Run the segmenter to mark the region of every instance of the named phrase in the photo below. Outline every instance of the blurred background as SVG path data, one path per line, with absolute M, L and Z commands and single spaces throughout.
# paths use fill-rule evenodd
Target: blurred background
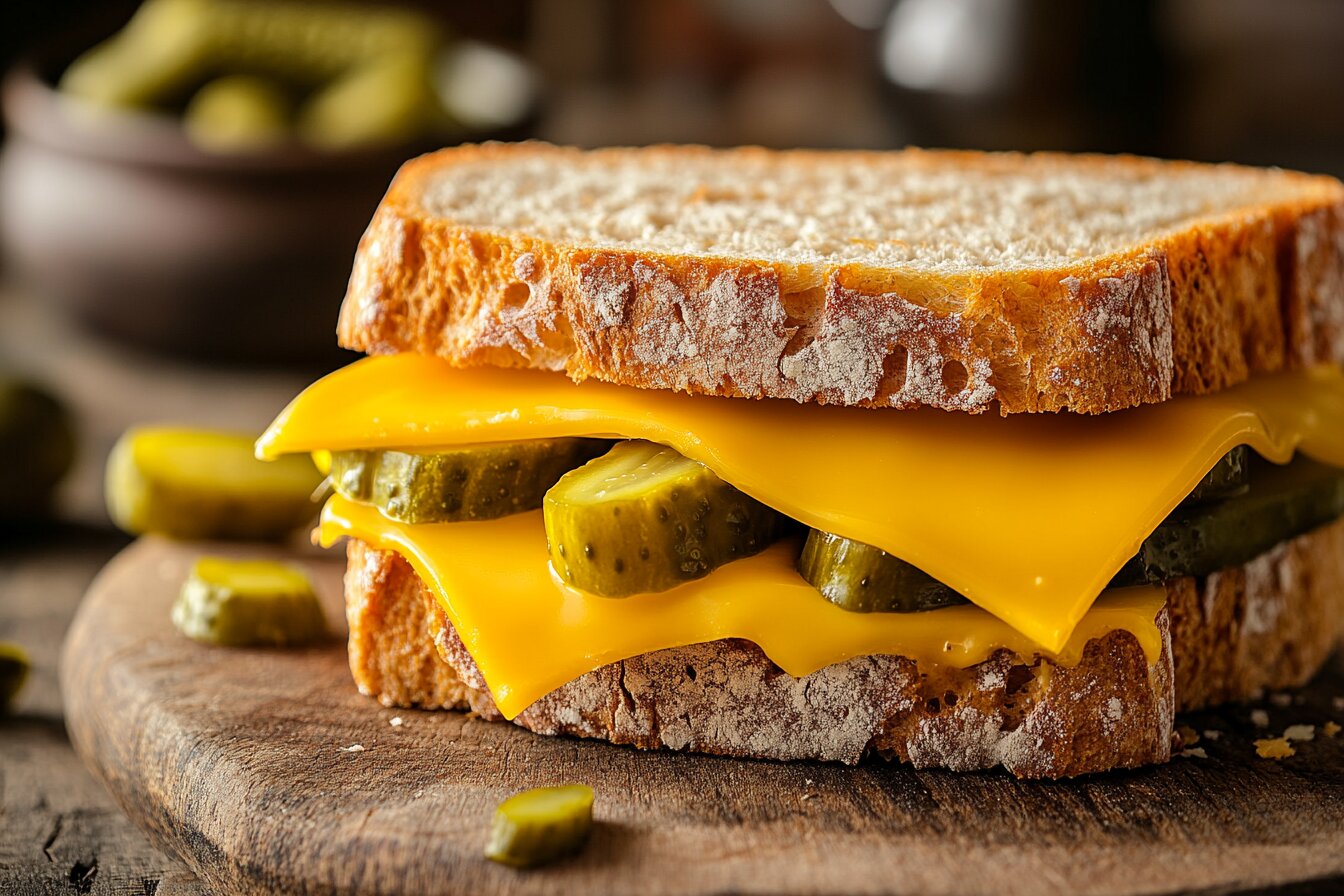
M 58 502 L 68 518 L 103 524 L 98 472 L 110 440 L 129 422 L 161 418 L 255 429 L 311 374 L 349 360 L 333 346 L 332 331 L 356 241 L 398 163 L 419 152 L 464 140 L 536 138 L 585 146 L 660 142 L 878 148 L 914 145 L 1000 149 L 1090 150 L 1276 165 L 1344 175 L 1344 3 L 1328 0 L 499 0 L 488 3 L 200 0 L 8 0 L 0 50 L 4 78 L 0 162 L 0 371 L 38 381 L 69 405 L 79 437 L 76 470 Z

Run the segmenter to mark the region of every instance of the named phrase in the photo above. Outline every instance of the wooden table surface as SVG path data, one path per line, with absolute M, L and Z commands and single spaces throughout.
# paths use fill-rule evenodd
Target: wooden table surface
M 20 643 L 33 659 L 33 670 L 12 714 L 0 724 L 0 894 L 142 894 L 156 896 L 195 896 L 209 892 L 180 864 L 152 846 L 78 760 L 67 738 L 56 671 L 61 642 L 87 585 L 103 564 L 130 541 L 108 524 L 101 496 L 102 466 L 112 443 L 122 430 L 133 423 L 176 422 L 258 431 L 313 374 L 309 373 L 203 369 L 188 364 L 145 357 L 76 332 L 31 302 L 0 289 L 0 368 L 29 374 L 53 387 L 76 412 L 81 454 L 60 495 L 60 523 L 30 534 L 0 533 L 0 639 Z

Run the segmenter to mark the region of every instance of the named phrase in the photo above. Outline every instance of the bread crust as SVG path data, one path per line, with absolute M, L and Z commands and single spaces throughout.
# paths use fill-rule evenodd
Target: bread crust
M 784 673 L 751 642 L 728 640 L 664 650 L 604 666 L 543 697 L 513 721 L 535 732 L 596 738 L 643 748 L 680 749 L 753 758 L 826 760 L 852 763 L 871 753 L 925 766 L 965 770 L 1002 766 L 1019 777 L 1056 778 L 1165 761 L 1171 756 L 1174 711 L 1250 697 L 1261 689 L 1301 685 L 1322 665 L 1338 637 L 1344 612 L 1344 520 L 1278 546 L 1247 564 L 1198 580 L 1189 577 L 1167 583 L 1168 604 L 1157 619 L 1164 636 L 1164 650 L 1151 666 L 1133 635 L 1119 630 L 1088 643 L 1079 664 L 1070 668 L 1001 651 L 970 669 L 922 668 L 906 657 L 859 657 L 796 680 Z M 346 583 L 351 633 L 351 666 L 361 691 L 391 705 L 471 710 L 486 719 L 502 719 L 475 664 L 432 597 L 402 557 L 351 539 Z
M 420 200 L 427 177 L 458 162 L 578 151 L 537 144 L 491 145 L 451 148 L 410 161 L 401 169 L 361 241 L 337 330 L 342 346 L 374 354 L 410 351 L 442 356 L 462 365 L 528 366 L 640 387 L 749 398 L 773 397 L 845 405 L 1014 413 L 1062 410 L 1099 413 L 1225 388 L 1253 375 L 1318 361 L 1344 361 L 1344 185 L 1331 178 L 1265 170 L 1291 187 L 1281 202 L 1203 218 L 1120 251 L 1062 267 L 941 274 L 849 264 L 829 268 L 737 258 L 658 254 L 554 243 L 521 233 L 465 227 L 425 211 Z M 1127 157 L 995 154 L 906 150 L 927 164 L 968 167 L 1033 163 L 1175 172 L 1207 166 Z M 601 151 L 666 158 L 712 151 L 693 146 Z M 849 153 L 856 166 L 881 154 Z

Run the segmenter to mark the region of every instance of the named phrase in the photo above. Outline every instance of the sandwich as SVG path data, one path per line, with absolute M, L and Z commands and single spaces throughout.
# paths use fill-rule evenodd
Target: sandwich
M 1175 713 L 1304 684 L 1338 643 L 1344 611 L 1344 183 L 1280 170 L 1120 157 L 920 151 L 857 153 L 663 147 L 585 151 L 531 143 L 454 147 L 410 161 L 399 172 L 360 243 L 338 324 L 340 344 L 368 355 L 300 393 L 256 443 L 259 457 L 312 452 L 332 484 L 317 535 L 327 546 L 345 539 L 350 666 L 359 689 L 386 705 L 467 711 L 545 734 L 743 757 L 852 763 L 871 756 L 960 771 L 1001 766 L 1021 778 L 1058 778 L 1167 761 L 1180 746 Z

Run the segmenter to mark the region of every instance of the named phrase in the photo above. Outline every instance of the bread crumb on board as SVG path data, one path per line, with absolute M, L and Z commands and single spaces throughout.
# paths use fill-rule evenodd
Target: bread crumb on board
M 1295 750 L 1286 738 L 1275 738 L 1259 739 L 1254 741 L 1257 754 L 1260 758 L 1279 760 L 1295 755 Z
M 1203 732 L 1203 738 L 1208 741 L 1215 742 L 1219 740 L 1224 732 L 1214 729 L 1210 729 Z
M 1200 735 L 1195 729 L 1187 725 L 1179 725 L 1177 731 L 1180 736 L 1182 745 L 1186 747 L 1193 747 L 1200 739 Z
M 1288 727 L 1284 732 L 1283 739 L 1290 742 L 1301 741 L 1310 741 L 1314 740 L 1315 734 L 1315 726 L 1307 724 L 1296 724 Z
M 352 753 L 360 753 L 365 751 L 365 747 L 362 745 L 357 743 L 344 747 L 340 748 L 341 752 Z
M 1266 710 L 1257 708 L 1252 710 L 1250 714 L 1250 720 L 1252 724 L 1259 728 L 1267 728 L 1269 725 L 1269 717 Z
M 1340 725 L 1333 721 L 1328 721 L 1323 724 L 1321 729 L 1323 734 L 1327 737 L 1334 738 L 1340 733 L 1341 729 Z
M 1193 747 L 1182 750 L 1178 755 L 1181 758 L 1189 758 L 1208 759 L 1206 751 L 1200 747 Z

